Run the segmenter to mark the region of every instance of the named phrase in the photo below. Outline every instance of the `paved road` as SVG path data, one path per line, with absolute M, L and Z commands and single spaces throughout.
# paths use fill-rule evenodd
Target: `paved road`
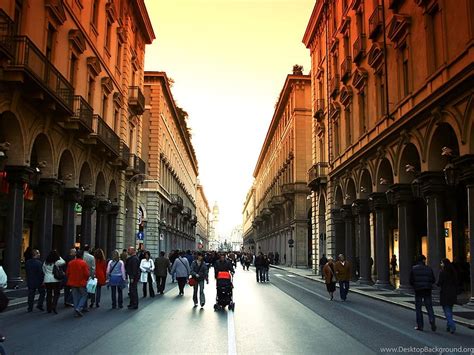
M 0 315 L 0 327 L 8 338 L 5 346 L 8 354 L 156 354 L 179 353 L 202 354 L 254 354 L 324 354 L 333 353 L 362 354 L 379 353 L 381 347 L 474 347 L 474 332 L 460 326 L 456 335 L 447 334 L 439 321 L 439 332 L 427 331 L 420 333 L 413 330 L 414 316 L 412 311 L 350 293 L 348 302 L 328 301 L 324 285 L 280 271 L 271 271 L 271 284 L 256 284 L 254 272 L 241 271 L 240 267 L 234 280 L 235 312 L 214 312 L 215 288 L 213 280 L 206 287 L 207 305 L 202 309 L 193 307 L 191 289 L 187 288 L 184 297 L 178 297 L 177 284 L 169 285 L 165 295 L 149 299 L 140 299 L 140 308 L 136 311 L 110 309 L 109 292 L 104 292 L 101 308 L 92 310 L 82 318 L 74 318 L 71 309 L 60 309 L 59 315 L 36 312 L 30 314 L 23 310 L 16 310 Z

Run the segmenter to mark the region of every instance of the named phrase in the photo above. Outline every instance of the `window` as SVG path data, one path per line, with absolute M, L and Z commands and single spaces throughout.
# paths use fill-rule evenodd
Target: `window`
M 46 47 L 46 53 L 45 53 L 48 60 L 51 61 L 53 56 L 54 44 L 54 39 L 55 31 L 54 27 L 50 24 L 48 24 L 47 34 Z
M 119 133 L 120 129 L 120 110 L 116 110 L 118 109 L 114 110 L 114 118 L 113 127 L 114 131 Z
M 376 84 L 377 106 L 377 118 L 381 118 L 385 113 L 386 108 L 385 91 L 385 85 L 383 73 L 381 71 L 376 74 Z
M 95 87 L 95 81 L 93 77 L 91 76 L 90 75 L 88 79 L 87 94 L 87 100 L 89 104 L 89 105 L 93 107 L 93 103 Z
M 108 94 L 107 96 L 104 92 L 102 102 L 102 117 L 104 121 L 107 121 L 108 102 Z
M 72 52 L 71 55 L 70 61 L 69 76 L 69 81 L 72 86 L 75 87 L 76 81 L 76 76 L 78 64 L 78 59 Z
M 116 63 L 116 68 L 120 71 L 121 71 L 121 67 L 122 51 L 122 43 L 119 41 L 117 41 L 117 46 Z
M 401 50 L 402 62 L 402 77 L 403 93 L 403 97 L 407 96 L 408 95 L 410 91 L 409 70 L 409 57 L 408 50 L 405 45 Z
M 20 36 L 21 32 L 22 12 L 22 2 L 18 1 L 16 1 L 15 6 L 14 19 L 15 33 Z
M 348 106 L 345 110 L 344 114 L 345 122 L 345 132 L 346 148 L 348 148 L 352 143 L 352 127 L 351 118 L 352 120 L 351 113 L 351 108 Z
M 111 34 L 112 24 L 107 18 L 106 25 L 105 42 L 105 47 L 109 50 L 110 50 L 111 38 Z
M 99 1 L 101 0 L 93 0 L 92 7 L 92 23 L 97 30 L 98 24 L 98 19 L 99 5 Z
M 359 134 L 360 136 L 364 135 L 367 131 L 368 129 L 368 119 L 367 115 L 366 110 L 367 105 L 366 104 L 367 96 L 365 91 L 361 91 L 359 95 Z
M 335 157 L 338 157 L 340 153 L 340 128 L 338 120 L 334 121 L 334 147 Z
M 432 51 L 431 58 L 432 56 L 432 63 L 431 68 L 434 72 L 443 62 L 443 52 L 442 29 L 443 29 L 442 22 L 442 18 L 438 6 L 435 6 L 429 16 L 428 36 L 431 43 Z

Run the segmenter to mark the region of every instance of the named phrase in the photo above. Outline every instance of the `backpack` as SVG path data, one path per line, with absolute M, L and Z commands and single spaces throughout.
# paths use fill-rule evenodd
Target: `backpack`
M 65 278 L 65 274 L 62 268 L 58 267 L 55 263 L 53 266 L 53 274 L 54 278 L 60 281 L 61 281 Z

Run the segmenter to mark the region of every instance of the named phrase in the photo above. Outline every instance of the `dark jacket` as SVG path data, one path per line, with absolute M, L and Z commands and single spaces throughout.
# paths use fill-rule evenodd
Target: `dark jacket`
M 432 289 L 432 285 L 435 283 L 435 279 L 433 271 L 430 267 L 420 262 L 412 267 L 410 275 L 410 285 L 412 285 L 415 291 L 430 290 Z
M 228 271 L 232 273 L 234 273 L 234 269 L 232 263 L 227 260 L 221 261 L 222 260 L 217 260 L 214 266 L 215 275 L 216 279 L 217 277 L 218 272 L 223 271 Z
M 126 267 L 126 271 L 129 277 L 135 281 L 137 281 L 140 276 L 141 272 L 140 267 L 140 262 L 139 258 L 135 255 L 128 257 L 127 259 L 125 267 Z
M 440 288 L 440 302 L 441 306 L 453 306 L 457 301 L 457 279 L 456 274 L 450 275 L 446 270 L 441 270 L 439 276 L 438 282 L 437 284 Z
M 254 263 L 255 267 L 260 267 L 264 266 L 264 260 L 263 256 L 259 255 L 257 257 L 256 255 L 255 261 Z
M 171 264 L 169 259 L 163 256 L 164 257 L 159 257 L 155 259 L 155 268 L 154 272 L 157 277 L 163 277 L 167 276 L 168 272 L 169 267 L 170 269 Z
M 207 280 L 208 278 L 208 268 L 204 260 L 202 261 L 201 265 L 198 265 L 197 260 L 196 260 L 192 262 L 191 267 L 191 275 L 199 281 Z
M 34 289 L 40 287 L 43 283 L 44 279 L 44 275 L 42 267 L 43 264 L 41 260 L 37 258 L 32 258 L 27 260 L 25 264 L 25 268 L 27 280 L 27 288 Z

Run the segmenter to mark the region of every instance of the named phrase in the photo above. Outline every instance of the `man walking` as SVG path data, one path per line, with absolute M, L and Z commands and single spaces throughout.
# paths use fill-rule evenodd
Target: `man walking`
M 87 263 L 83 259 L 83 251 L 79 250 L 76 254 L 76 258 L 69 262 L 66 272 L 67 281 L 67 285 L 72 288 L 72 293 L 74 304 L 74 310 L 77 317 L 82 317 L 84 313 L 82 313 L 87 306 L 87 292 L 86 287 L 90 274 L 90 272 Z
M 126 265 L 126 271 L 128 275 L 130 283 L 129 290 L 130 299 L 130 303 L 128 306 L 129 309 L 138 309 L 138 283 L 140 276 L 140 261 L 136 254 L 136 251 L 134 247 L 129 247 L 128 250 L 129 257 L 127 258 Z
M 256 272 L 256 278 L 257 282 L 263 282 L 265 281 L 264 274 L 264 260 L 263 253 L 259 251 L 259 255 L 255 258 L 254 266 L 255 264 Z
M 67 285 L 67 276 L 64 280 L 64 302 L 66 307 L 72 307 L 74 306 L 73 302 L 73 298 L 72 294 L 71 289 L 72 288 Z M 66 258 L 66 269 L 67 271 L 67 267 L 71 261 L 75 259 L 76 255 L 76 248 L 71 248 L 69 254 Z
M 38 302 L 36 308 L 40 310 L 40 311 L 44 311 L 43 305 L 45 297 L 45 290 L 43 286 L 44 274 L 42 268 L 42 263 L 40 259 L 40 252 L 35 248 L 32 252 L 32 258 L 28 259 L 25 264 L 25 268 L 27 280 L 28 294 L 28 306 L 27 311 L 32 313 L 35 295 L 37 290 L 39 294 Z
M 323 270 L 324 266 L 327 264 L 328 260 L 325 254 L 323 254 L 319 261 L 319 266 L 320 270 L 321 278 L 324 279 L 324 275 Z
M 436 331 L 435 319 L 432 302 L 432 286 L 435 282 L 434 273 L 430 266 L 425 265 L 426 259 L 425 255 L 420 255 L 417 259 L 417 264 L 413 266 L 410 275 L 410 283 L 413 287 L 415 292 L 415 299 L 416 319 L 417 325 L 414 330 L 423 331 L 423 324 L 422 303 L 424 303 L 426 309 L 427 309 L 429 321 L 431 325 L 431 330 Z
M 168 271 L 170 267 L 170 260 L 166 257 L 165 256 L 165 252 L 161 251 L 159 257 L 155 259 L 155 272 L 157 287 L 157 293 L 163 295 L 164 293 Z
M 338 261 L 335 265 L 335 269 L 336 277 L 339 283 L 340 291 L 340 297 L 342 301 L 346 301 L 349 290 L 349 285 L 351 278 L 352 273 L 351 272 L 351 265 L 349 261 L 346 261 L 343 254 L 339 254 Z
M 86 263 L 88 266 L 90 274 L 90 278 L 94 278 L 95 274 L 95 260 L 94 256 L 90 254 L 90 246 L 87 244 L 85 244 L 83 248 L 83 259 Z

